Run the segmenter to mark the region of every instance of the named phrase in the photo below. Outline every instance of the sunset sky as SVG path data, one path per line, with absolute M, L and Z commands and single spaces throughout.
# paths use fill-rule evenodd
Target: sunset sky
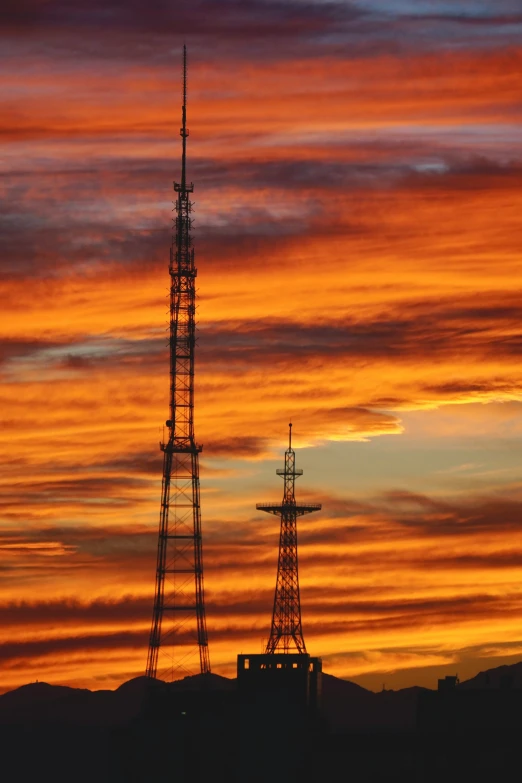
M 201 477 L 207 619 L 212 671 L 234 677 L 236 654 L 260 651 L 269 631 L 277 558 L 278 520 L 255 510 L 256 502 L 281 500 L 283 482 L 278 478 L 291 419 L 297 467 L 305 470 L 297 485 L 297 499 L 323 503 L 322 511 L 299 521 L 300 573 L 304 636 L 309 653 L 323 657 L 323 670 L 376 690 L 417 684 L 435 687 L 437 677 L 458 673 L 461 678 L 522 658 L 522 17 L 520 0 L 148 0 L 12 0 L 2 5 L 3 57 L 0 123 L 2 150 L 0 396 L 0 692 L 36 680 L 93 688 L 112 688 L 145 671 L 154 584 L 162 463 L 159 445 L 168 411 L 167 295 L 174 178 L 179 179 L 181 50 L 185 40 L 189 59 L 189 179 L 194 182 L 194 241 L 198 271 L 196 432 L 202 451 Z

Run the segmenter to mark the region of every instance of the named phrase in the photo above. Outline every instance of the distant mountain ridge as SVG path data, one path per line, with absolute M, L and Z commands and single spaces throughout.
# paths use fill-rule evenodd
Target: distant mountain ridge
M 91 691 L 87 689 L 76 688 L 39 682 L 31 683 L 0 695 L 0 725 L 15 722 L 23 722 L 29 718 L 33 721 L 43 720 L 105 726 L 116 725 L 127 722 L 140 714 L 145 701 L 149 697 L 151 687 L 173 691 L 199 691 L 202 686 L 201 676 L 197 675 L 171 683 L 156 681 L 152 684 L 148 677 L 142 676 L 126 681 L 114 691 L 108 690 Z M 207 681 L 206 686 L 215 691 L 235 689 L 235 681 L 216 675 L 206 675 Z
M 458 687 L 464 689 L 481 688 L 479 689 L 510 687 L 517 689 L 522 689 L 522 661 L 508 665 L 502 665 L 479 673 L 475 676 L 466 681 L 461 682 Z
M 417 687 L 375 693 L 356 684 L 325 673 L 323 679 L 322 716 L 308 715 L 286 699 L 272 692 L 267 700 L 250 700 L 237 692 L 236 680 L 214 675 L 197 675 L 171 683 L 136 677 L 114 690 L 94 691 L 37 681 L 0 695 L 0 751 L 2 780 L 24 783 L 50 779 L 55 783 L 145 783 L 175 779 L 179 783 L 263 783 L 267 780 L 306 783 L 349 779 L 362 783 L 397 781 L 404 783 L 461 783 L 468 780 L 510 780 L 519 763 L 519 740 L 522 729 L 522 663 L 488 670 L 455 687 L 452 680 L 440 691 Z
M 236 680 L 212 674 L 192 676 L 170 683 L 149 680 L 145 677 L 138 677 L 124 683 L 114 691 L 106 690 L 93 691 L 39 682 L 24 685 L 0 696 L 0 725 L 39 721 L 97 726 L 118 726 L 129 722 L 140 714 L 152 687 L 166 694 L 196 693 L 203 690 L 208 691 L 235 692 Z M 323 678 L 323 713 L 333 730 L 339 732 L 358 730 L 383 730 L 406 731 L 414 729 L 417 704 L 419 694 L 431 690 L 415 686 L 395 691 L 391 690 L 374 693 L 352 682 L 324 673 Z M 522 662 L 502 666 L 482 672 L 458 685 L 459 690 L 511 687 L 522 688 Z

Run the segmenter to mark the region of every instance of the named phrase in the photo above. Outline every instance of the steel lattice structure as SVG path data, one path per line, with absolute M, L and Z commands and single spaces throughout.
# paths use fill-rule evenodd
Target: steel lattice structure
M 157 676 L 174 679 L 178 673 L 193 673 L 194 658 L 199 653 L 198 669 L 202 673 L 210 673 L 210 665 L 204 599 L 203 569 L 199 474 L 199 454 L 202 447 L 196 444 L 194 432 L 195 279 L 197 274 L 191 235 L 193 205 L 189 198 L 195 186 L 186 182 L 186 151 L 188 132 L 186 125 L 187 53 L 183 47 L 183 95 L 181 136 L 182 140 L 181 183 L 174 183 L 176 216 L 170 259 L 170 417 L 167 421 L 168 439 L 160 445 L 164 455 L 155 592 L 146 675 L 153 678 Z
M 293 647 L 301 654 L 307 654 L 302 629 L 298 567 L 297 532 L 297 517 L 322 509 L 320 504 L 297 504 L 295 498 L 295 479 L 303 474 L 302 470 L 295 468 L 295 453 L 292 448 L 292 423 L 289 427 L 289 446 L 285 454 L 285 466 L 283 470 L 277 469 L 276 473 L 284 479 L 284 495 L 281 503 L 256 503 L 256 509 L 279 516 L 281 520 L 277 574 L 270 636 L 266 647 L 265 654 L 281 652 L 288 654 Z

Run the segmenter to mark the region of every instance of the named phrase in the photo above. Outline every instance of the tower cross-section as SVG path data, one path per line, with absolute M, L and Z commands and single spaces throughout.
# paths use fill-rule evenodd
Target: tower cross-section
M 303 474 L 303 470 L 295 468 L 295 453 L 292 447 L 292 423 L 289 427 L 289 445 L 285 455 L 284 469 L 277 469 L 276 473 L 284 479 L 284 495 L 281 503 L 256 503 L 256 509 L 279 516 L 281 521 L 280 530 L 278 565 L 270 636 L 266 647 L 265 654 L 281 652 L 288 653 L 294 649 L 301 654 L 307 654 L 302 629 L 298 570 L 297 529 L 297 517 L 322 509 L 320 504 L 305 504 L 297 503 L 295 497 L 295 479 Z
M 181 674 L 194 673 L 194 657 L 201 674 L 210 672 L 204 598 L 202 542 L 199 475 L 199 454 L 202 447 L 196 444 L 194 431 L 195 289 L 196 270 L 191 235 L 193 205 L 189 197 L 195 186 L 186 182 L 186 152 L 188 132 L 186 122 L 187 54 L 183 48 L 183 95 L 181 136 L 182 140 L 181 183 L 174 183 L 176 198 L 175 230 L 170 253 L 170 322 L 169 337 L 170 359 L 170 416 L 166 422 L 168 437 L 160 446 L 163 452 L 163 473 L 158 542 L 155 593 L 146 673 L 148 677 L 175 678 Z

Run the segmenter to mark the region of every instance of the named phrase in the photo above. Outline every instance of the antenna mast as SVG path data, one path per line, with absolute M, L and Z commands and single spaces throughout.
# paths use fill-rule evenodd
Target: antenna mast
M 186 127 L 186 113 L 187 91 L 187 56 L 186 47 L 184 44 L 183 51 L 183 86 L 182 90 L 183 94 L 182 115 L 182 126 L 180 130 L 180 134 L 182 138 L 182 157 L 181 180 L 181 188 L 184 192 L 186 188 L 186 141 L 189 133 Z M 193 190 L 193 185 L 190 189 Z
M 191 234 L 193 205 L 189 198 L 195 186 L 186 182 L 186 151 L 188 132 L 186 124 L 187 70 L 187 53 L 184 45 L 182 89 L 183 96 L 181 137 L 182 141 L 181 183 L 174 183 L 176 216 L 170 255 L 170 333 L 169 338 L 170 360 L 170 416 L 166 423 L 169 438 L 160 447 L 164 455 L 154 604 L 146 673 L 147 677 L 171 679 L 193 673 L 194 658 L 199 653 L 199 672 L 210 673 L 210 667 L 204 599 L 199 473 L 199 457 L 202 447 L 196 444 L 194 432 L 194 374 L 196 274 Z

